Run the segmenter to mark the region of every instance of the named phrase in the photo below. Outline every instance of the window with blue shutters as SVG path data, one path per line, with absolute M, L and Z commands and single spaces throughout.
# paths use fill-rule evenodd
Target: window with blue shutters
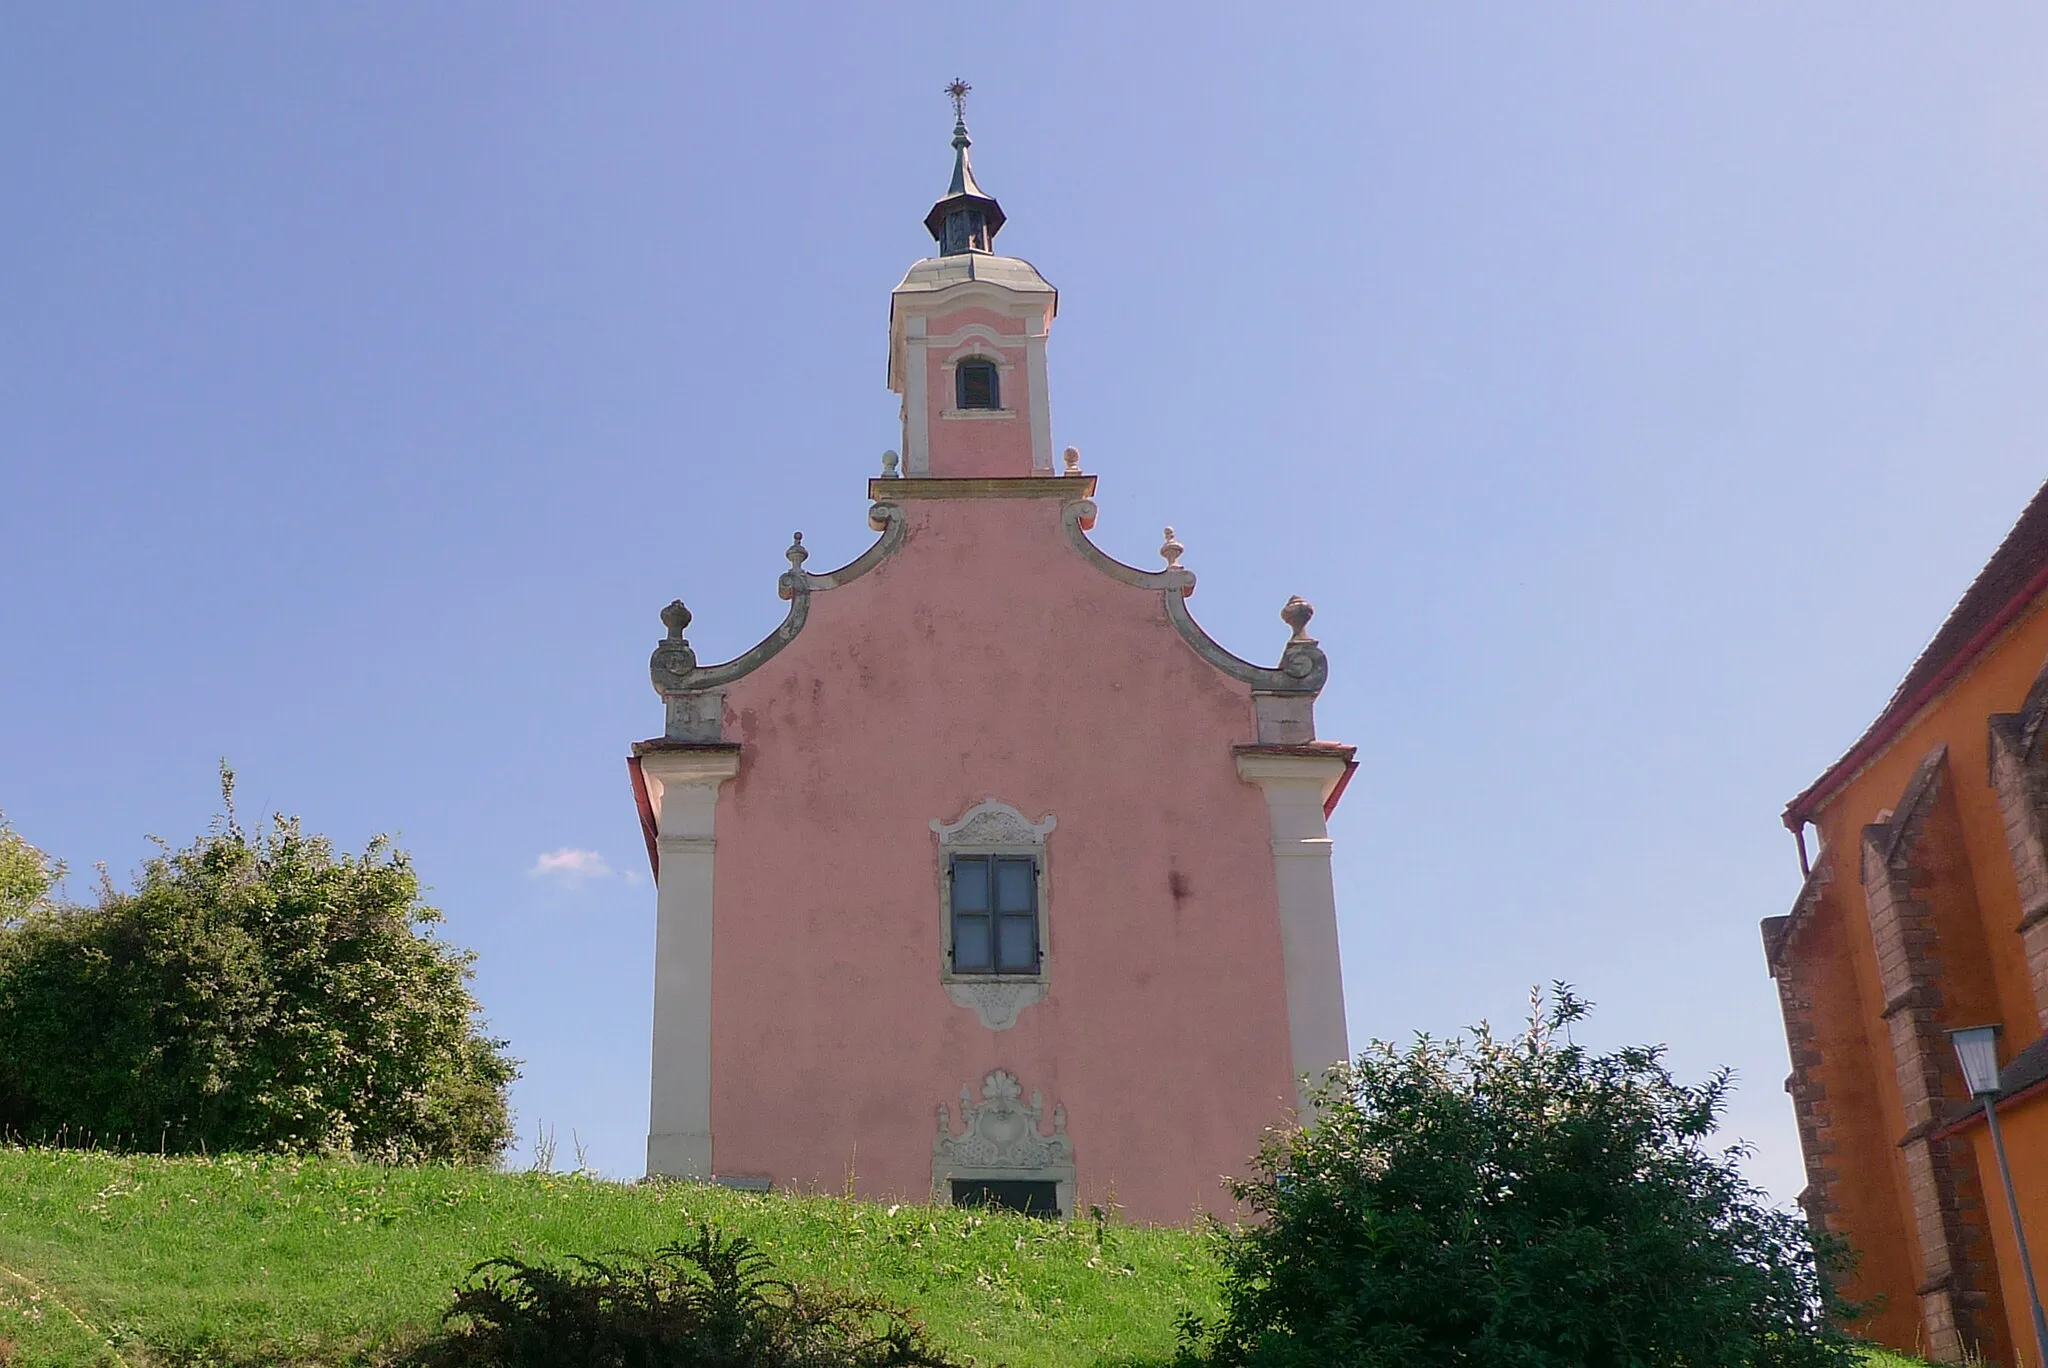
M 957 975 L 1037 975 L 1041 970 L 1037 859 L 1032 855 L 958 854 L 951 856 L 948 871 L 949 888 L 951 972 Z

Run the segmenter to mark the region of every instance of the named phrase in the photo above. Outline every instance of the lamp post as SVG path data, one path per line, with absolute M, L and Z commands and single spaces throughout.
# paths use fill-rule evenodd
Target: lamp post
M 1949 1031 L 1966 1083 L 1973 1097 L 1982 1103 L 2012 1224 L 2020 1266 L 2028 1294 L 2037 1347 L 2044 1365 L 2048 1365 L 2048 1322 L 2036 1284 L 1995 1107 L 1999 1084 L 1996 1040 L 2001 1027 L 1990 1025 Z

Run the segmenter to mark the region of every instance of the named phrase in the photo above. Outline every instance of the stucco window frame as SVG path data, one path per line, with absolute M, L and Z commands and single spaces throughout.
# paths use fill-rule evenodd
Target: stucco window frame
M 957 368 L 965 362 L 979 362 L 991 365 L 997 373 L 998 399 L 1007 399 L 1011 393 L 1012 377 L 1016 364 L 1003 355 L 998 341 L 984 339 L 978 334 L 940 361 L 942 379 L 940 393 L 943 397 L 939 416 L 943 420 L 998 420 L 1016 418 L 1020 411 L 1015 405 L 966 409 L 957 407 Z M 992 340 L 1000 335 L 989 334 Z
M 1058 820 L 1051 813 L 1034 823 L 1012 805 L 990 798 L 972 806 L 951 824 L 934 818 L 928 825 L 936 835 L 938 901 L 938 982 L 954 1003 L 974 1010 L 985 1026 L 997 1031 L 1008 1029 L 1022 1010 L 1042 1000 L 1049 986 L 1055 957 L 1051 930 L 1052 874 L 1048 839 Z M 956 973 L 953 968 L 952 864 L 954 856 L 995 856 L 1030 859 L 1034 862 L 1035 916 L 1039 953 L 1036 973 Z

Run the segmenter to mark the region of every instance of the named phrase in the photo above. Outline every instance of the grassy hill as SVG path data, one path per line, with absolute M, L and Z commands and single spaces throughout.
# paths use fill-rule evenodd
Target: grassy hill
M 756 1196 L 691 1185 L 626 1186 L 582 1177 L 234 1156 L 205 1161 L 0 1147 L 0 1343 L 15 1341 L 11 1368 L 46 1365 L 349 1365 L 385 1363 L 434 1328 L 456 1282 L 475 1261 L 504 1252 L 527 1258 L 650 1250 L 691 1233 L 700 1219 L 755 1240 L 785 1276 L 860 1288 L 913 1308 L 939 1342 L 988 1365 L 1153 1365 L 1170 1359 L 1177 1315 L 1214 1311 L 1217 1268 L 1196 1233 L 1080 1220 L 1064 1223 L 924 1206 L 882 1206 L 823 1197 Z
M 786 1276 L 871 1291 L 914 1309 L 939 1342 L 981 1364 L 1030 1368 L 1138 1368 L 1170 1361 L 1180 1313 L 1214 1314 L 1218 1269 L 1199 1233 L 1080 1219 L 1066 1224 L 924 1206 L 882 1206 L 826 1197 L 756 1196 L 691 1185 L 626 1186 L 577 1176 L 384 1167 L 334 1161 L 252 1157 L 173 1159 L 0 1147 L 0 1364 L 207 1368 L 387 1364 L 434 1330 L 456 1281 L 478 1260 L 505 1252 L 528 1258 L 650 1250 L 691 1233 L 700 1219 L 755 1240 Z M 1873 1357 L 1872 1368 L 1909 1368 L 1909 1360 Z

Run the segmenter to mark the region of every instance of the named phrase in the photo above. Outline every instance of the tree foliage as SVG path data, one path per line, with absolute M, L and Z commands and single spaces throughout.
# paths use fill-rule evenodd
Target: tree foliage
M 506 1090 L 516 1071 L 501 1042 L 482 1035 L 467 985 L 473 958 L 425 932 L 441 915 L 421 901 L 419 882 L 406 855 L 381 838 L 353 857 L 283 815 L 251 834 L 233 818 L 231 773 L 223 770 L 224 815 L 197 841 L 149 860 L 131 891 L 104 882 L 92 906 L 33 901 L 0 931 L 0 1124 L 26 1137 L 174 1151 L 252 1149 L 344 1152 L 399 1161 L 490 1162 L 510 1139 Z
M 1210 1334 L 1190 1324 L 1185 1355 L 1219 1364 L 1372 1368 L 1485 1365 L 1489 1368 L 1815 1368 L 1857 1361 L 1838 1325 L 1828 1277 L 1840 1255 L 1737 1171 L 1744 1150 L 1708 1148 L 1730 1084 L 1726 1070 L 1695 1087 L 1673 1081 L 1656 1046 L 1598 1054 L 1569 1039 L 1588 1007 L 1561 984 L 1548 1003 L 1536 996 L 1526 1033 L 1504 1041 L 1484 1027 L 1451 1042 L 1422 1037 L 1406 1050 L 1380 1042 L 1331 1076 L 1312 1125 L 1270 1139 L 1255 1177 L 1233 1188 L 1261 1219 L 1225 1234 L 1225 1315 Z
M 4 814 L 0 812 L 0 930 L 13 925 L 32 912 L 47 906 L 52 892 L 64 873 L 63 866 L 32 845 L 15 830 Z

